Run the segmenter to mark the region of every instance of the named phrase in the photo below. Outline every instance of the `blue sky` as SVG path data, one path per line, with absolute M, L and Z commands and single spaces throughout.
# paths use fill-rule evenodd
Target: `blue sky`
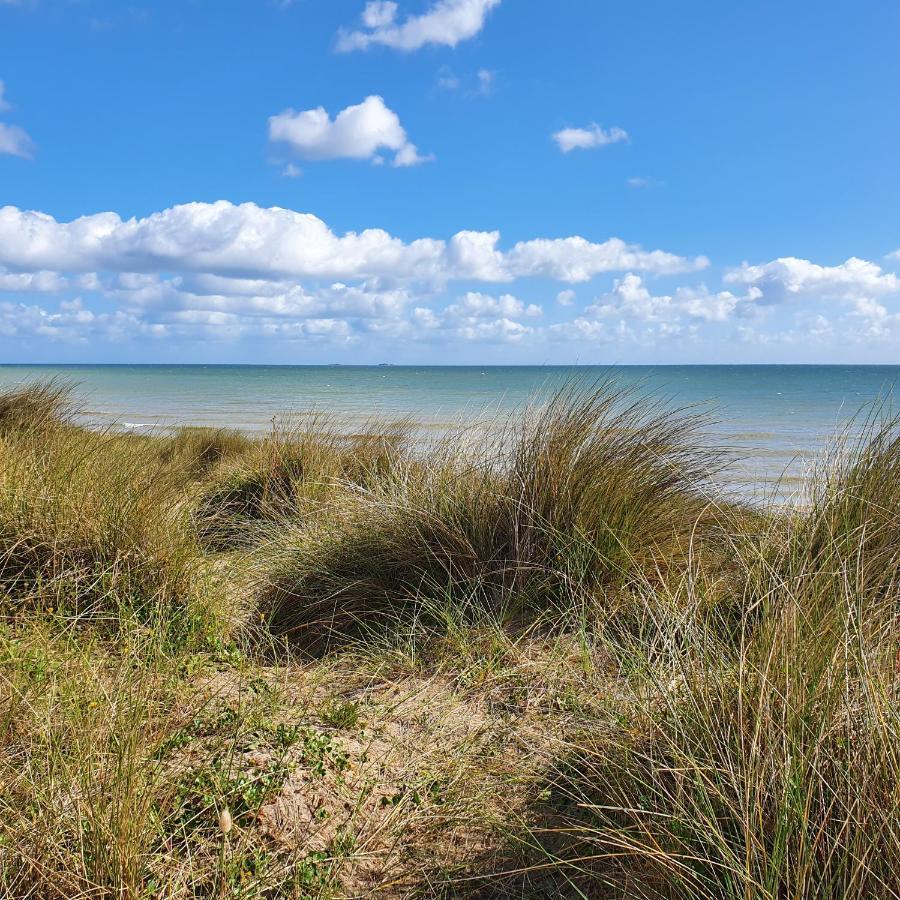
M 900 3 L 755 0 L 751 3 L 572 0 L 153 0 L 0 0 L 0 358 L 5 361 L 366 363 L 893 362 L 900 360 L 900 114 Z

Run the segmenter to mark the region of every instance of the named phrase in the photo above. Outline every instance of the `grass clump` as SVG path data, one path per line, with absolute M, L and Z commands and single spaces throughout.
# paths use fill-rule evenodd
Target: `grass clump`
M 195 513 L 198 532 L 207 549 L 222 551 L 247 547 L 259 542 L 266 532 L 265 526 L 282 523 L 287 519 L 310 521 L 324 511 L 334 497 L 353 487 L 371 486 L 386 478 L 408 454 L 409 423 L 372 423 L 359 433 L 346 435 L 325 417 L 314 417 L 311 422 L 295 427 L 273 426 L 272 433 L 263 440 L 245 446 L 240 453 L 233 453 L 200 488 Z
M 315 529 L 304 528 L 280 539 L 271 588 L 265 600 L 273 627 L 298 639 L 316 641 L 379 626 L 394 627 L 397 616 L 427 614 L 435 603 L 516 615 L 525 611 L 561 614 L 596 609 L 639 575 L 657 575 L 683 558 L 695 536 L 712 524 L 704 489 L 718 457 L 701 443 L 702 417 L 669 414 L 606 389 L 570 390 L 555 398 L 462 452 L 459 438 L 436 450 L 425 466 L 412 464 L 397 469 L 373 488 L 355 492 L 342 515 Z
M 11 616 L 33 609 L 80 621 L 90 621 L 116 629 L 131 621 L 170 635 L 206 628 L 216 590 L 200 554 L 184 503 L 177 494 L 169 472 L 155 461 L 144 440 L 115 434 L 89 432 L 57 422 L 49 431 L 43 406 L 16 431 L 0 434 L 0 607 Z
M 859 898 L 900 896 L 900 831 L 896 824 L 900 810 L 900 699 L 896 649 L 897 525 L 900 520 L 900 498 L 893 475 L 900 459 L 896 420 L 882 423 L 854 448 L 833 456 L 807 507 L 773 523 L 752 545 L 736 544 L 736 557 L 743 569 L 741 596 L 731 601 L 743 610 L 737 643 L 716 619 L 703 615 L 688 642 L 674 615 L 657 625 L 663 637 L 652 659 L 639 645 L 630 649 L 638 670 L 631 725 L 625 734 L 581 737 L 567 756 L 567 766 L 554 781 L 559 809 L 576 808 L 578 813 L 559 813 L 546 846 L 576 882 L 603 883 L 637 898 Z M 669 608 L 706 610 L 700 579 L 690 578 L 678 585 L 680 596 Z M 658 619 L 661 597 L 659 591 L 644 593 Z
M 37 431 L 61 425 L 69 419 L 70 406 L 69 397 L 69 388 L 64 384 L 55 382 L 39 383 L 31 384 L 0 394 L 0 434 L 5 435 Z

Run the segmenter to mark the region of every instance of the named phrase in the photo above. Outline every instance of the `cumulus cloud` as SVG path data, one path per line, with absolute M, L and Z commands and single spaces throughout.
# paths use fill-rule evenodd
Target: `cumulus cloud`
M 384 289 L 372 282 L 350 285 L 338 282 L 312 289 L 291 282 L 272 282 L 249 279 L 232 279 L 206 275 L 165 278 L 155 275 L 137 275 L 128 273 L 117 275 L 104 290 L 105 295 L 131 310 L 213 312 L 233 316 L 301 319 L 310 317 L 327 318 L 347 317 L 356 319 L 379 318 L 385 319 L 398 318 L 404 314 L 411 299 L 406 289 Z
M 337 49 L 342 52 L 367 49 L 375 44 L 406 51 L 416 50 L 426 45 L 442 45 L 452 47 L 477 35 L 483 29 L 488 13 L 500 4 L 500 0 L 438 0 L 426 11 L 418 15 L 409 15 L 401 23 L 398 19 L 398 4 L 392 0 L 369 0 L 362 14 L 362 30 L 341 30 L 338 36 Z
M 596 319 L 580 316 L 573 320 L 555 324 L 548 329 L 548 337 L 553 341 L 579 342 L 593 342 L 608 343 L 616 341 L 620 342 L 633 339 L 633 334 L 621 320 L 616 326 Z
M 517 243 L 506 256 L 508 266 L 518 277 L 531 276 L 542 276 L 573 283 L 588 281 L 599 273 L 632 269 L 650 271 L 660 274 L 673 274 L 706 269 L 710 262 L 703 255 L 690 260 L 659 250 L 649 251 L 615 238 L 597 244 L 578 236 L 561 239 L 538 239 Z
M 398 241 L 385 233 L 336 236 L 318 220 L 284 210 L 243 209 L 226 203 L 170 210 L 147 219 L 124 222 L 109 213 L 68 224 L 7 208 L 0 213 L 0 333 L 10 338 L 27 337 L 56 341 L 125 340 L 164 336 L 171 339 L 229 341 L 247 338 L 320 343 L 342 347 L 388 339 L 441 344 L 534 345 L 541 342 L 605 343 L 650 349 L 668 341 L 695 343 L 703 337 L 767 346 L 800 346 L 806 336 L 824 346 L 840 337 L 842 344 L 890 347 L 900 338 L 900 316 L 891 300 L 892 280 L 863 266 L 850 266 L 853 271 L 868 273 L 862 282 L 882 292 L 848 292 L 846 271 L 827 280 L 844 313 L 821 307 L 825 294 L 808 286 L 824 282 L 820 272 L 812 280 L 786 279 L 804 302 L 796 304 L 793 324 L 766 297 L 767 282 L 750 274 L 744 290 L 711 290 L 702 283 L 655 291 L 639 272 L 628 271 L 573 320 L 559 321 L 565 307 L 576 299 L 573 290 L 563 290 L 550 323 L 541 325 L 544 309 L 511 293 L 470 290 L 443 301 L 447 281 L 509 281 L 525 268 L 523 242 L 504 252 L 497 233 L 462 232 L 446 241 L 423 238 L 423 246 Z M 57 308 L 2 297 L 24 293 L 56 295 Z M 66 297 L 72 291 L 92 291 L 92 307 Z M 267 230 L 273 213 L 278 227 L 298 231 L 276 238 Z M 633 247 L 618 258 L 642 258 Z M 553 255 L 548 264 L 558 269 L 561 260 Z
M 736 295 L 729 291 L 711 292 L 704 285 L 696 288 L 688 287 L 680 288 L 675 292 L 676 307 L 690 317 L 711 322 L 725 322 L 737 313 L 747 315 L 756 310 L 755 303 L 762 298 L 762 292 L 752 285 L 744 295 Z
M 108 313 L 97 313 L 86 308 L 80 298 L 69 301 L 62 301 L 56 310 L 22 303 L 0 302 L 0 336 L 19 338 L 36 338 L 55 342 L 76 343 L 86 343 L 97 338 L 116 341 L 139 335 L 151 337 L 165 337 L 166 330 L 164 326 L 144 322 L 135 316 L 120 310 Z
M 561 151 L 565 154 L 577 149 L 593 149 L 629 140 L 629 135 L 623 128 L 615 127 L 605 130 L 593 122 L 588 128 L 566 128 L 554 133 L 552 137 Z
M 495 343 L 499 344 L 518 343 L 527 337 L 535 335 L 538 331 L 534 327 L 505 316 L 493 317 L 486 315 L 460 316 L 450 308 L 439 313 L 425 307 L 418 307 L 414 310 L 412 322 L 414 329 L 410 335 L 422 339 L 434 339 L 462 341 L 468 343 Z
M 432 157 L 420 155 L 414 144 L 410 142 L 397 114 L 387 107 L 382 97 L 373 94 L 359 104 L 346 107 L 332 119 L 323 107 L 302 111 L 289 109 L 269 118 L 268 129 L 270 141 L 284 143 L 299 157 L 310 160 L 349 159 L 381 161 L 380 151 L 394 152 L 393 165 L 406 168 L 426 161 Z
M 614 237 L 598 244 L 579 237 L 522 241 L 505 252 L 499 248 L 500 232 L 461 231 L 447 240 L 420 237 L 407 243 L 379 228 L 337 235 L 317 216 L 281 208 L 263 208 L 251 203 L 238 205 L 220 201 L 176 206 L 142 218 L 123 220 L 113 212 L 98 213 L 63 223 L 44 213 L 26 211 L 10 206 L 0 208 L 0 265 L 10 272 L 87 273 L 91 272 L 200 273 L 236 278 L 314 278 L 348 280 L 382 277 L 395 280 L 441 282 L 467 279 L 488 282 L 505 282 L 524 277 L 544 277 L 571 283 L 585 281 L 602 272 L 641 271 L 668 274 L 700 270 L 709 264 L 705 257 L 690 259 L 660 250 L 649 251 Z
M 251 203 L 239 205 L 223 201 L 209 204 L 194 203 L 177 206 L 140 219 L 123 220 L 112 211 L 83 217 L 70 222 L 60 222 L 48 215 L 10 207 L 0 208 L 0 263 L 11 271 L 134 272 L 203 272 L 228 276 L 276 279 L 282 277 L 359 278 L 377 275 L 430 278 L 439 274 L 444 266 L 445 242 L 426 238 L 406 243 L 377 228 L 338 236 L 318 217 L 280 208 L 263 209 Z
M 556 297 L 557 303 L 562 306 L 570 306 L 574 303 L 576 296 L 575 291 L 568 289 L 559 292 Z
M 542 315 L 542 308 L 536 304 L 525 304 L 513 295 L 507 294 L 497 297 L 475 292 L 467 292 L 460 300 L 446 308 L 445 312 L 448 317 L 454 319 L 472 318 L 501 317 L 512 318 L 524 316 L 535 317 Z
M 726 274 L 725 282 L 756 286 L 766 298 L 774 301 L 791 296 L 816 296 L 841 299 L 852 301 L 861 296 L 876 296 L 900 292 L 900 279 L 896 274 L 885 272 L 875 263 L 854 257 L 837 266 L 823 266 L 804 259 L 792 257 L 784 257 L 759 265 L 744 264 Z
M 750 313 L 754 303 L 762 296 L 758 288 L 750 287 L 745 295 L 738 296 L 729 291 L 710 292 L 705 285 L 684 287 L 679 287 L 674 294 L 652 294 L 641 277 L 633 273 L 629 273 L 615 281 L 612 291 L 598 298 L 596 302 L 585 309 L 585 315 L 599 318 L 621 316 L 645 322 L 676 324 L 684 318 L 709 322 L 724 322 L 736 315 L 746 315 Z
M 60 291 L 67 287 L 68 281 L 57 273 L 48 271 L 26 272 L 10 272 L 0 267 L 0 292 L 55 292 Z
M 873 262 L 853 257 L 838 265 L 829 266 L 794 257 L 783 257 L 760 265 L 745 264 L 725 274 L 725 282 L 744 284 L 756 292 L 761 302 L 773 307 L 786 301 L 822 306 L 830 301 L 839 301 L 849 311 L 838 320 L 842 344 L 893 341 L 900 335 L 900 314 L 891 311 L 884 301 L 900 296 L 900 277 Z M 783 333 L 779 338 L 789 343 L 802 341 L 814 316 L 807 309 L 797 327 Z M 762 344 L 771 339 L 771 335 L 748 329 L 744 336 L 749 341 Z M 832 335 L 830 325 L 828 330 L 818 330 L 819 337 Z
M 655 296 L 646 288 L 640 276 L 630 273 L 620 279 L 617 279 L 611 292 L 598 299 L 597 303 L 587 306 L 585 314 L 601 317 L 614 314 L 620 314 L 650 321 L 664 318 L 673 312 L 673 298 L 668 295 Z
M 134 316 L 160 324 L 221 329 L 219 336 L 226 334 L 289 334 L 290 324 L 304 321 L 344 323 L 345 330 L 328 332 L 345 337 L 367 333 L 416 340 L 448 339 L 508 343 L 536 333 L 537 329 L 518 320 L 541 317 L 543 309 L 506 293 L 498 297 L 471 291 L 439 311 L 419 306 L 408 315 L 414 295 L 405 288 L 385 289 L 375 280 L 354 285 L 336 282 L 324 287 L 308 288 L 288 282 L 270 282 L 202 275 L 167 278 L 157 275 L 123 274 L 116 276 L 103 293 Z
M 635 270 L 629 277 L 641 282 L 636 272 L 688 272 L 705 265 L 705 260 L 684 258 L 612 239 L 598 244 L 579 237 L 522 241 L 504 249 L 499 232 L 461 231 L 447 239 L 427 238 L 405 241 L 377 228 L 337 235 L 318 216 L 282 209 L 219 202 L 187 204 L 128 221 L 109 211 L 63 223 L 46 214 L 7 207 L 0 209 L 0 296 L 25 292 L 66 295 L 71 291 L 91 291 L 95 303 L 113 304 L 120 315 L 79 307 L 53 309 L 7 302 L 5 334 L 19 334 L 10 323 L 19 314 L 31 333 L 62 340 L 64 333 L 97 338 L 117 334 L 125 338 L 164 334 L 172 338 L 229 340 L 249 336 L 348 343 L 379 339 L 510 344 L 545 337 L 542 306 L 523 301 L 513 293 L 469 290 L 435 308 L 450 282 L 507 283 L 534 276 L 572 282 L 588 280 L 599 272 Z M 574 292 L 562 291 L 559 305 L 574 300 Z

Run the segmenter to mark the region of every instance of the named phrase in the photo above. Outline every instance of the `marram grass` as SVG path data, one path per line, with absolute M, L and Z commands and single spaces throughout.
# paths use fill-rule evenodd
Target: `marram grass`
M 193 429 L 152 438 L 77 428 L 64 386 L 35 385 L 0 397 L 0 896 L 65 898 L 288 897 L 607 897 L 795 900 L 900 897 L 900 594 L 900 427 L 881 411 L 824 457 L 797 507 L 760 509 L 727 502 L 715 483 L 723 459 L 704 436 L 705 420 L 689 410 L 677 414 L 602 386 L 574 386 L 502 423 L 461 428 L 454 437 L 424 446 L 409 423 L 376 423 L 353 435 L 324 418 L 278 427 L 259 441 L 223 430 Z

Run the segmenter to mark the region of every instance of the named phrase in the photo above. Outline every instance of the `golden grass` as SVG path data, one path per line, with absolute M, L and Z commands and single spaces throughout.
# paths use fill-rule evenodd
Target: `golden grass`
M 275 429 L 261 440 L 200 428 L 152 438 L 77 429 L 65 389 L 39 384 L 0 398 L 0 896 L 101 898 L 260 897 L 408 897 L 879 898 L 900 897 L 900 724 L 897 607 L 900 566 L 900 430 L 896 421 L 879 415 L 822 461 L 803 509 L 746 509 L 720 499 L 714 481 L 721 458 L 704 440 L 704 420 L 687 411 L 674 415 L 601 386 L 574 387 L 495 428 L 464 432 L 434 447 L 415 446 L 409 423 L 383 423 L 351 436 L 325 419 Z

